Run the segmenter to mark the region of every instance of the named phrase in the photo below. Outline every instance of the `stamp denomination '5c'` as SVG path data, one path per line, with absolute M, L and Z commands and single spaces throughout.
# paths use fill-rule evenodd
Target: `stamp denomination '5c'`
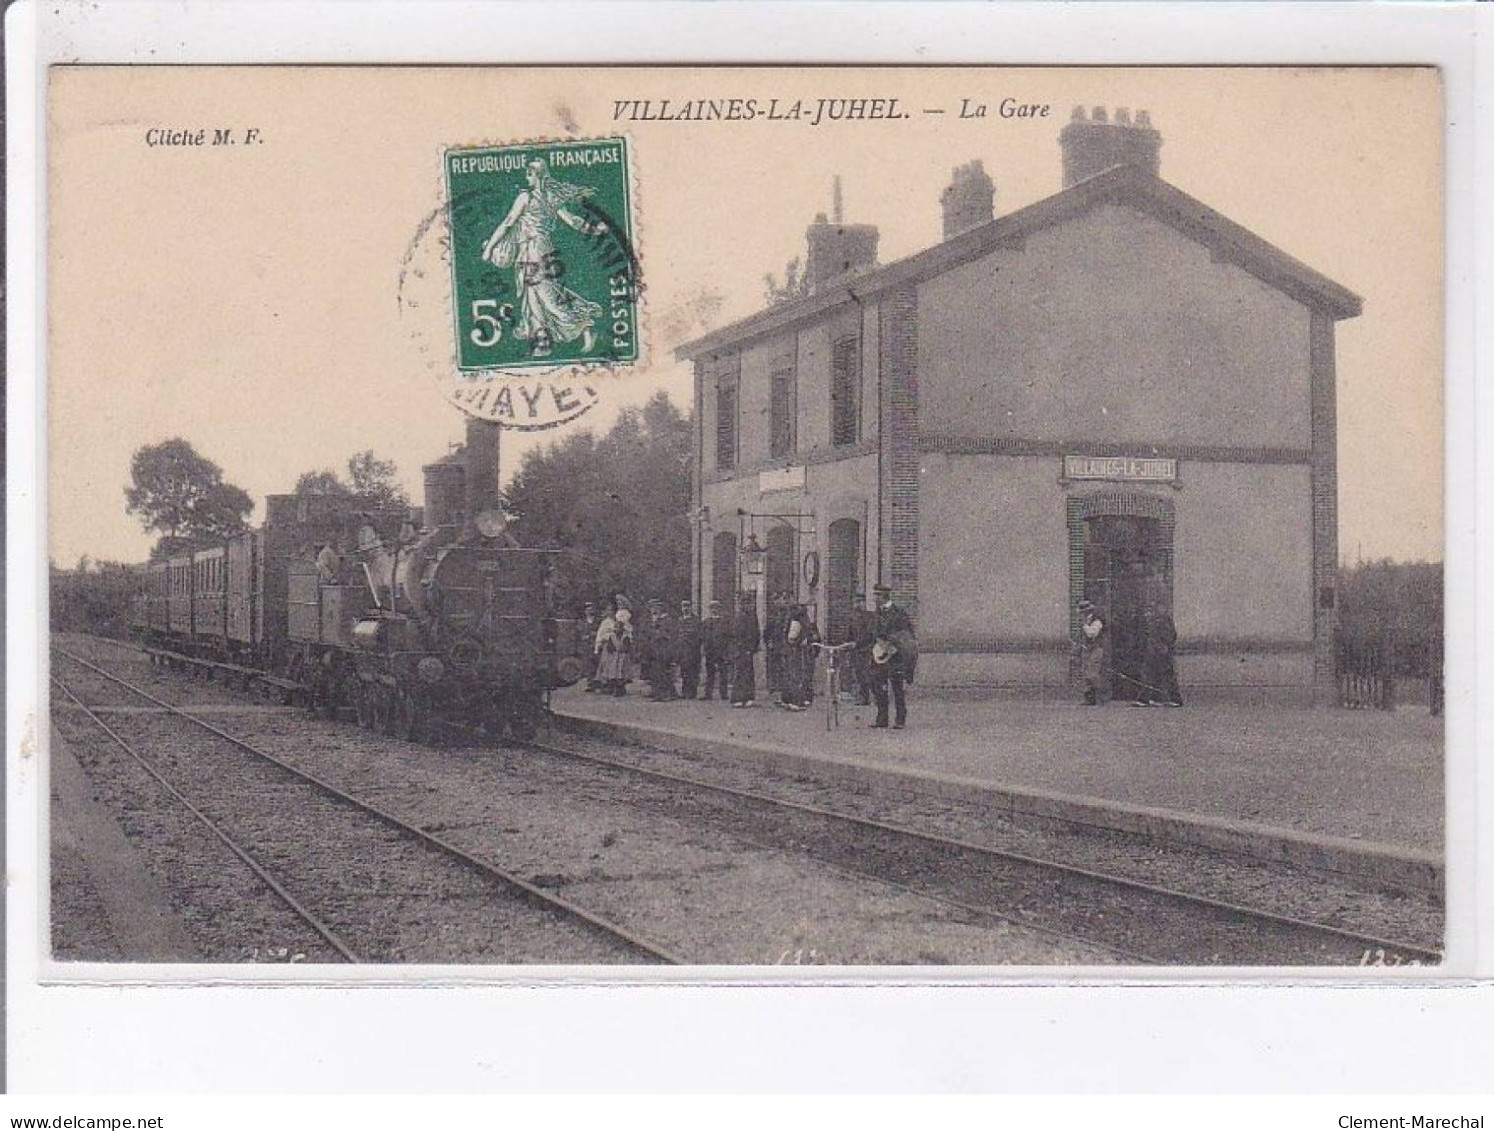
M 625 138 L 604 139 L 447 150 L 445 160 L 451 242 L 452 296 L 457 368 L 467 374 L 548 368 L 628 365 L 639 359 L 637 258 L 634 253 L 629 157 Z

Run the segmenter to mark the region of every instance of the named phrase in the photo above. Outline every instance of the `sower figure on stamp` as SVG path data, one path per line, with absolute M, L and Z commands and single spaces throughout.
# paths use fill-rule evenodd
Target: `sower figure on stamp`
M 709 607 L 709 614 L 702 623 L 702 638 L 705 672 L 705 689 L 702 698 L 709 701 L 719 691 L 719 696 L 722 701 L 728 700 L 728 679 L 730 671 L 730 638 L 731 620 L 725 615 L 723 604 L 720 600 L 711 600 Z
M 872 702 L 871 652 L 875 642 L 876 614 L 866 606 L 866 593 L 856 592 L 849 627 L 850 642 L 855 645 L 850 652 L 851 669 L 854 678 L 858 705 L 867 706 Z
M 592 647 L 584 661 L 585 691 L 596 692 L 600 686 L 598 675 L 600 652 L 598 637 L 600 622 L 593 602 L 586 602 L 584 606 L 580 631 L 584 639 L 592 641 Z
M 872 690 L 877 706 L 877 717 L 872 725 L 880 729 L 888 726 L 888 692 L 890 686 L 895 712 L 894 729 L 904 729 L 907 721 L 905 686 L 915 675 L 917 656 L 917 642 L 911 617 L 893 601 L 891 586 L 879 583 L 874 588 L 878 606 L 875 625 L 875 639 L 872 650 Z
M 680 686 L 680 697 L 693 700 L 697 697 L 702 647 L 702 625 L 695 615 L 690 601 L 684 599 L 680 606 L 680 612 L 675 627 L 675 661 L 679 668 Z
M 516 337 L 529 343 L 532 357 L 548 357 L 555 342 L 570 342 L 581 336 L 585 353 L 590 353 L 595 344 L 593 326 L 605 314 L 602 307 L 561 285 L 566 270 L 554 247 L 553 236 L 558 221 L 585 235 L 600 235 L 607 230 L 606 222 L 586 220 L 569 207 L 593 194 L 593 189 L 553 179 L 544 160 L 534 159 L 526 166 L 527 189 L 520 191 L 505 218 L 494 231 L 482 249 L 482 258 L 500 268 L 513 267 L 519 313 L 513 330 Z
M 749 591 L 741 593 L 737 612 L 733 618 L 730 633 L 731 687 L 732 707 L 755 707 L 756 686 L 755 681 L 755 656 L 761 646 L 762 635 L 757 614 L 755 593 Z
M 1084 705 L 1102 705 L 1108 700 L 1107 659 L 1109 636 L 1105 622 L 1098 613 L 1092 601 L 1082 598 L 1078 603 L 1080 624 L 1075 645 L 1081 677 L 1085 682 Z

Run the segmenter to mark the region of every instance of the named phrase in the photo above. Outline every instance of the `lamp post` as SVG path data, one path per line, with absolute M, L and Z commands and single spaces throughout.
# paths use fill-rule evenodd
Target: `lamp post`
M 706 609 L 706 595 L 703 571 L 704 549 L 707 536 L 711 528 L 711 510 L 709 505 L 702 505 L 689 514 L 694 530 L 695 561 L 694 566 L 695 596 L 697 615 L 704 617 Z
M 743 579 L 748 581 L 753 590 L 759 623 L 765 623 L 766 607 L 764 577 L 767 553 L 756 537 L 755 532 L 750 532 L 741 547 L 739 554 Z

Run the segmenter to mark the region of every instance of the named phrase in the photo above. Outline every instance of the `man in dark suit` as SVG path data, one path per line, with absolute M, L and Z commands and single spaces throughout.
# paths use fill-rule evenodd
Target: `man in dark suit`
M 672 672 L 674 645 L 673 626 L 661 599 L 650 599 L 648 623 L 641 648 L 645 670 L 645 676 L 650 686 L 649 699 L 657 702 L 670 701 L 677 698 Z
M 787 628 L 789 609 L 786 595 L 781 592 L 770 595 L 763 632 L 766 686 L 769 695 L 784 692 L 786 683 L 785 672 L 786 668 L 787 646 L 784 637 Z
M 872 725 L 880 729 L 888 726 L 888 692 L 890 687 L 895 713 L 893 729 L 904 729 L 908 720 L 904 686 L 913 679 L 917 660 L 917 643 L 911 616 L 893 602 L 891 586 L 879 583 L 874 588 L 877 604 L 874 642 L 871 655 L 872 690 L 877 706 L 877 717 Z
M 679 668 L 681 698 L 694 700 L 697 696 L 702 648 L 702 628 L 700 620 L 695 617 L 691 601 L 683 600 L 680 606 L 680 612 L 674 627 L 675 661 Z
M 728 682 L 730 671 L 730 639 L 731 619 L 724 613 L 723 603 L 719 600 L 711 600 L 709 608 L 709 614 L 702 623 L 702 640 L 706 681 L 703 699 L 710 700 L 719 688 L 719 698 L 725 702 L 728 697 Z
M 756 707 L 755 656 L 761 645 L 762 633 L 757 611 L 756 595 L 750 591 L 741 593 L 738 609 L 733 619 L 730 632 L 731 680 L 731 701 L 733 707 Z
M 1176 673 L 1176 653 L 1177 633 L 1173 619 L 1165 603 L 1156 598 L 1149 604 L 1145 635 L 1147 680 L 1148 686 L 1143 689 L 1144 702 L 1151 706 L 1182 707 L 1182 701 Z

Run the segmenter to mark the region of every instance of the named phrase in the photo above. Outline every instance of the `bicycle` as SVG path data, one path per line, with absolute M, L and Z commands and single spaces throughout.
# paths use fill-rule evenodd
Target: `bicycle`
M 829 645 L 816 641 L 812 646 L 826 654 L 827 663 L 826 724 L 827 731 L 839 726 L 839 695 L 840 691 L 839 668 L 839 655 L 855 647 L 854 641 L 835 645 Z

